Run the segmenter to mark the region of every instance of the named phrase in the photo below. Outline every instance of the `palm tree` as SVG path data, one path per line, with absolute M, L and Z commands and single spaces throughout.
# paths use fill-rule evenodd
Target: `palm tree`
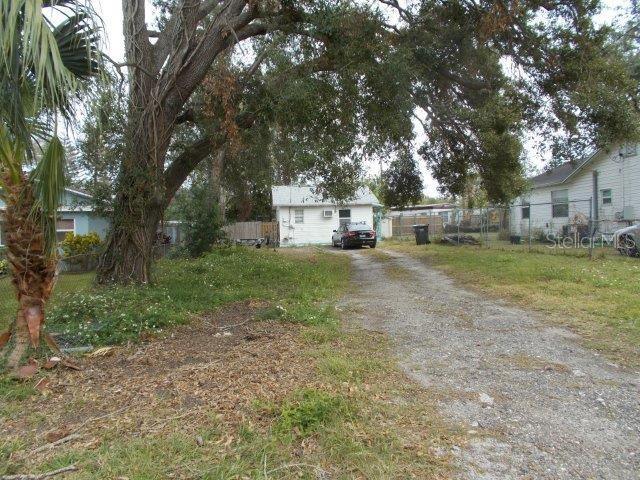
M 57 210 L 65 185 L 65 150 L 58 134 L 58 122 L 69 122 L 73 113 L 73 104 L 88 79 L 98 72 L 98 29 L 95 22 L 97 17 L 88 2 L 80 0 L 12 0 L 0 2 L 0 194 L 6 205 L 4 216 L 7 232 L 7 257 L 11 266 L 12 280 L 19 303 L 18 312 L 8 332 L 0 335 L 0 349 L 7 360 L 7 367 L 17 370 L 30 349 L 39 349 L 43 341 L 51 348 L 57 348 L 51 338 L 43 329 L 45 317 L 44 308 L 54 286 L 57 258 L 55 227 Z M 63 18 L 58 24 L 52 18 Z

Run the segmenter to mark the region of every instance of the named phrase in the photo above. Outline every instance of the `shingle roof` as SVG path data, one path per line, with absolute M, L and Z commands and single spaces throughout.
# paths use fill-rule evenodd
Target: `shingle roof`
M 570 161 L 562 164 L 530 179 L 534 188 L 538 188 L 562 183 L 587 164 L 593 159 L 600 150 L 596 150 L 596 151 L 584 159 L 577 161 Z
M 323 199 L 321 195 L 318 195 L 313 192 L 313 187 L 309 186 L 273 186 L 272 193 L 273 206 L 303 206 L 307 205 L 320 206 L 332 206 L 338 203 L 329 198 Z M 344 203 L 351 205 L 380 205 L 378 200 L 368 187 L 361 187 L 356 191 L 355 198 Z

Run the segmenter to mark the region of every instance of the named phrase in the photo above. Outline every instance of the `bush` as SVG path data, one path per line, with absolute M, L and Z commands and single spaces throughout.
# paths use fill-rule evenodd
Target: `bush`
M 183 222 L 185 238 L 184 249 L 178 249 L 174 255 L 179 256 L 185 253 L 192 258 L 200 257 L 211 250 L 216 241 L 222 237 L 221 222 L 218 206 L 212 199 L 212 194 L 207 184 L 196 183 L 188 190 L 183 192 L 176 198 L 174 209 L 177 215 Z
M 0 258 L 0 277 L 9 273 L 9 264 L 8 260 L 4 259 L 5 258 Z
M 100 237 L 94 232 L 83 235 L 76 235 L 70 232 L 66 235 L 64 240 L 60 245 L 66 257 L 69 257 L 94 253 L 98 250 L 101 244 Z

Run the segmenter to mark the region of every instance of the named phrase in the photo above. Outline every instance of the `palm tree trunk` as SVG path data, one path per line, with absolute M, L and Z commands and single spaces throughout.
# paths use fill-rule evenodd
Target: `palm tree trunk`
M 7 257 L 10 263 L 12 278 L 19 304 L 18 311 L 9 331 L 12 342 L 8 342 L 6 349 L 8 368 L 15 369 L 20 365 L 30 349 L 38 349 L 45 336 L 43 330 L 45 318 L 44 308 L 53 288 L 55 276 L 56 259 L 47 254 L 45 250 L 44 233 L 42 228 L 41 217 L 34 209 L 35 199 L 32 187 L 28 179 L 22 174 L 16 183 L 7 175 L 3 180 L 6 187 L 6 207 L 5 220 L 7 231 Z

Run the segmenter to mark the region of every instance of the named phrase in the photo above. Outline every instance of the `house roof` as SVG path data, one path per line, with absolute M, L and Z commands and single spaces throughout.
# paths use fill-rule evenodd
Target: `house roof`
M 530 179 L 533 185 L 533 188 L 539 188 L 563 183 L 575 175 L 579 171 L 592 161 L 601 150 L 599 149 L 584 159 L 577 161 L 572 160 L 562 164 Z
M 65 188 L 65 193 L 80 198 L 80 203 L 76 204 L 69 205 L 65 203 L 66 199 L 62 199 L 62 201 L 59 206 L 58 210 L 62 212 L 89 212 L 93 211 L 93 206 L 85 201 L 93 198 L 91 194 L 74 188 Z M 0 199 L 0 209 L 4 210 L 5 206 L 4 200 Z
M 315 194 L 312 186 L 272 186 L 272 195 L 273 207 L 284 206 L 333 206 L 341 203 L 328 198 L 324 198 L 320 195 Z M 361 187 L 356 191 L 354 199 L 344 202 L 345 205 L 380 205 L 378 200 L 368 187 Z

